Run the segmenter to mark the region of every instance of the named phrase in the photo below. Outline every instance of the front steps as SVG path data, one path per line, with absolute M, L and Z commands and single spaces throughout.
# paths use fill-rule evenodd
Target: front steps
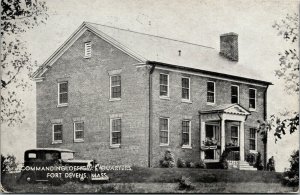
M 249 165 L 249 163 L 245 161 L 228 161 L 229 169 L 233 169 L 246 170 L 250 170 L 257 171 L 257 168 L 252 167 L 254 166 Z
M 257 168 L 252 167 L 254 166 L 249 165 L 249 163 L 245 161 L 239 161 L 238 165 L 238 169 L 241 170 L 250 170 L 257 171 Z

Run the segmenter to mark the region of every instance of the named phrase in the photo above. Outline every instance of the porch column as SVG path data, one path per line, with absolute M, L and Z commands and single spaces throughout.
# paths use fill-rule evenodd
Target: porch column
M 240 128 L 239 136 L 240 134 L 239 138 L 240 142 L 239 144 L 240 148 L 240 161 L 244 161 L 244 155 L 245 157 L 244 152 L 244 121 L 240 121 L 240 127 L 239 130 Z
M 203 147 L 203 142 L 205 139 L 205 130 L 206 132 L 205 127 L 205 122 L 201 122 L 200 137 L 200 149 L 202 145 Z M 200 154 L 201 160 L 204 160 L 205 157 L 204 152 L 203 150 L 199 150 L 201 151 Z
M 221 154 L 219 155 L 223 155 L 222 154 L 225 149 L 225 120 L 222 116 L 221 123 Z

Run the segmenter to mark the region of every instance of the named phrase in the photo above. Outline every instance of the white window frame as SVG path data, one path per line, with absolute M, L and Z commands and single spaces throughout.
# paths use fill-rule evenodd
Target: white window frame
M 89 42 L 85 42 L 84 45 L 84 58 L 91 58 L 92 54 L 92 46 L 91 41 L 87 41 Z
M 74 139 L 74 142 L 84 142 L 84 137 L 84 135 L 83 137 L 83 138 L 78 138 L 80 139 L 76 138 L 76 131 L 83 131 L 83 135 L 86 134 L 84 132 L 85 127 L 84 129 L 84 122 L 82 121 L 75 121 L 73 124 Z M 76 123 L 83 123 L 83 129 L 81 130 L 76 130 Z
M 59 140 L 54 140 L 54 126 L 57 125 L 61 125 L 62 127 L 62 139 L 63 139 L 63 125 L 59 123 L 53 123 L 52 126 L 52 144 L 58 144 L 62 143 L 63 140 Z
M 257 89 L 253 88 L 249 88 L 248 93 L 249 103 L 248 101 L 249 105 L 249 111 L 256 111 L 257 105 Z M 254 90 L 255 92 L 255 108 L 250 108 L 250 90 Z
M 121 142 L 122 144 L 122 118 L 120 117 L 116 117 L 114 118 L 110 118 L 110 147 L 113 148 L 119 148 L 121 144 L 114 144 L 112 142 L 112 131 L 113 133 L 112 128 L 112 124 L 113 120 L 117 120 L 120 119 L 121 121 L 121 132 L 120 130 L 121 136 Z M 113 131 L 116 132 L 118 131 Z
M 57 98 L 58 102 L 57 106 L 59 107 L 68 106 L 69 98 L 69 85 L 68 81 L 61 81 L 63 82 L 58 82 L 58 93 L 56 94 L 58 94 Z M 67 93 L 68 101 L 67 103 L 60 103 L 60 93 L 61 95 L 60 90 L 60 85 L 64 83 L 67 83 L 68 90 L 66 90 L 68 91 L 63 93 Z
M 189 98 L 190 99 L 186 99 L 182 98 L 182 90 L 181 92 L 181 96 L 182 102 L 191 102 L 191 87 L 190 82 L 191 84 L 190 79 L 190 77 L 182 77 L 181 82 L 181 89 L 183 89 L 182 83 L 182 79 L 188 79 L 189 83 L 189 89 L 188 87 L 189 94 L 188 92 Z M 186 87 L 185 89 L 187 89 Z
M 240 134 L 239 136 L 240 132 L 239 134 L 240 129 L 239 125 L 231 125 L 230 128 L 230 141 L 232 138 L 236 138 L 235 139 L 237 138 L 237 142 L 238 146 L 240 146 Z M 232 136 L 232 129 L 231 128 L 233 127 L 237 127 L 237 137 L 233 137 Z
M 160 95 L 160 86 L 159 89 L 159 97 L 163 99 L 170 99 L 169 83 L 169 74 L 164 73 L 160 73 L 159 76 L 159 86 L 164 85 L 160 83 L 160 75 L 167 75 L 167 95 L 165 96 Z
M 110 99 L 108 100 L 113 101 L 117 101 L 121 100 L 122 94 L 122 84 L 121 80 L 122 80 L 121 74 L 113 74 L 115 75 L 110 75 L 110 79 L 109 77 L 110 81 Z M 116 98 L 112 98 L 112 87 L 116 87 L 116 86 L 112 86 L 112 77 L 114 77 L 115 76 L 120 76 L 120 85 L 117 85 L 120 86 L 121 90 L 121 91 L 120 94 L 121 92 L 121 97 Z
M 254 128 L 250 128 L 249 131 L 249 135 L 250 133 L 249 138 L 249 149 L 250 153 L 257 153 L 257 130 Z M 251 150 L 250 147 L 250 140 L 255 140 L 255 150 Z M 251 129 L 254 129 L 255 131 L 255 139 L 253 139 L 250 137 L 251 133 Z
M 170 140 L 170 131 L 169 133 L 170 119 L 167 117 L 159 117 L 159 142 L 160 146 L 169 146 Z M 167 119 L 168 123 L 168 130 L 167 128 L 168 136 L 168 142 L 166 143 L 161 143 L 160 140 L 160 131 L 161 133 L 160 126 L 160 119 Z M 162 130 L 165 131 L 167 130 Z
M 240 100 L 239 87 L 238 85 L 231 85 L 231 87 L 237 87 L 237 104 L 239 104 Z M 231 90 L 231 99 L 232 97 L 232 88 Z M 232 103 L 232 102 L 231 101 L 231 103 Z
M 182 145 L 182 149 L 183 148 L 191 149 L 192 147 L 191 140 L 192 142 L 191 137 L 191 120 L 182 120 L 182 122 L 189 122 L 189 144 L 187 145 Z
M 213 81 L 207 81 L 206 88 L 207 89 L 206 94 L 206 101 L 208 105 L 214 105 L 216 102 L 216 83 Z M 208 86 L 207 87 L 208 83 L 213 83 L 214 85 L 214 93 L 213 91 L 214 95 L 214 102 L 208 102 L 207 100 Z

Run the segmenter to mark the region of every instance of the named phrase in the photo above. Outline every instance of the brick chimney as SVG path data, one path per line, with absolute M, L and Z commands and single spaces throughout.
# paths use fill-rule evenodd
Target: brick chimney
M 229 59 L 233 61 L 238 61 L 238 34 L 231 32 L 229 33 L 228 33 L 220 35 L 220 54 Z

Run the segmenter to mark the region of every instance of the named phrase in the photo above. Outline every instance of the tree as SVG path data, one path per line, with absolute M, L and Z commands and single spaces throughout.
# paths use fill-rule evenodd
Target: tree
M 16 157 L 14 155 L 10 155 L 4 156 L 1 154 L 1 175 L 3 175 L 8 172 L 16 170 L 16 169 L 18 165 L 16 162 Z
M 46 21 L 48 17 L 47 12 L 48 9 L 45 2 L 36 0 L 1 0 L 1 35 L 2 39 L 1 44 L 1 70 L 2 74 L 1 83 L 1 123 L 6 122 L 10 125 L 13 125 L 19 122 L 22 122 L 25 117 L 23 107 L 23 100 L 18 96 L 20 91 L 25 91 L 30 86 L 30 82 L 28 82 L 28 76 L 32 71 L 36 65 L 36 63 L 32 63 L 31 54 L 27 51 L 26 42 L 21 40 L 21 34 Z
M 282 20 L 279 22 L 275 22 L 273 26 L 278 32 L 278 35 L 283 37 L 284 40 L 289 43 L 291 47 L 278 54 L 279 56 L 280 68 L 275 71 L 275 75 L 279 78 L 284 80 L 286 85 L 285 88 L 287 92 L 292 93 L 299 93 L 299 60 L 298 51 L 296 50 L 298 41 L 298 35 L 299 17 L 296 13 L 292 15 L 287 14 L 286 18 Z
M 299 186 L 299 150 L 292 152 L 292 154 L 290 160 L 290 169 L 286 171 L 283 173 L 284 177 L 283 183 L 286 185 L 295 187 L 298 186 Z
M 296 13 L 292 15 L 287 14 L 287 16 L 279 22 L 275 22 L 272 27 L 278 31 L 278 35 L 283 37 L 286 42 L 290 43 L 290 48 L 284 50 L 283 52 L 279 52 L 279 62 L 280 68 L 275 71 L 275 75 L 279 78 L 285 80 L 285 89 L 288 93 L 293 94 L 299 95 L 299 58 L 297 50 L 298 34 L 299 17 Z M 258 121 L 259 125 L 258 131 L 261 135 L 264 143 L 267 142 L 267 137 L 268 131 L 274 129 L 275 143 L 279 139 L 281 139 L 283 135 L 285 135 L 287 131 L 291 134 L 295 132 L 298 128 L 299 124 L 299 112 L 287 112 L 279 116 L 271 115 L 270 119 L 266 121 Z

